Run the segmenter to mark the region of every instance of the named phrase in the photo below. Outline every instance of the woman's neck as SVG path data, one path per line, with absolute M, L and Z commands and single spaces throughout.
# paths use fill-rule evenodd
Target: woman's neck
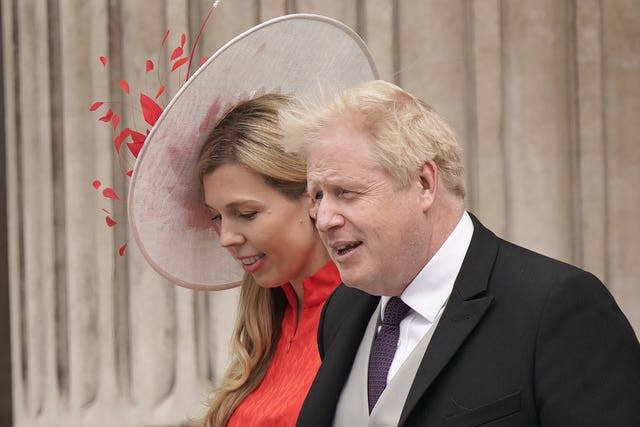
M 304 302 L 304 280 L 316 273 L 321 268 L 330 260 L 330 258 L 325 248 L 318 237 L 317 242 L 312 249 L 303 269 L 302 270 L 300 275 L 294 279 L 290 280 L 290 282 L 296 294 L 298 305 L 298 318 L 299 318 Z

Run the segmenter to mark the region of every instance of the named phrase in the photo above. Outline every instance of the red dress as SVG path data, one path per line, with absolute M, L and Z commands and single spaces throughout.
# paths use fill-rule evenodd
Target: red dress
M 333 263 L 329 262 L 313 275 L 303 281 L 304 297 L 303 307 L 297 326 L 296 321 L 298 308 L 296 295 L 291 285 L 287 284 L 282 287 L 288 301 L 281 326 L 281 334 L 274 355 L 263 380 L 257 388 L 244 399 L 231 416 L 226 427 L 275 427 L 294 426 L 305 398 L 320 364 L 317 343 L 317 330 L 322 307 L 327 298 L 340 282 L 338 270 Z

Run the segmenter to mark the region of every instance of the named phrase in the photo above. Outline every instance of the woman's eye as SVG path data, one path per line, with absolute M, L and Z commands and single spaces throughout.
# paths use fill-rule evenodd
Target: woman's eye
M 322 199 L 323 195 L 322 191 L 318 191 L 314 193 L 313 198 L 314 201 L 318 201 Z
M 221 215 L 219 214 L 215 215 L 214 214 L 211 218 L 211 220 L 215 222 L 219 222 L 221 219 Z
M 240 213 L 237 215 L 241 218 L 248 220 L 254 219 L 257 213 L 258 212 L 249 212 L 245 213 Z

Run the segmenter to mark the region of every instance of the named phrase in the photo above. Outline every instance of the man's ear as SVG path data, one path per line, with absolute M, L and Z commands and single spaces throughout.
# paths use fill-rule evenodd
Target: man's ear
M 436 196 L 438 188 L 438 168 L 436 164 L 432 159 L 424 163 L 418 174 L 419 181 L 421 188 L 420 198 L 425 212 L 432 206 Z

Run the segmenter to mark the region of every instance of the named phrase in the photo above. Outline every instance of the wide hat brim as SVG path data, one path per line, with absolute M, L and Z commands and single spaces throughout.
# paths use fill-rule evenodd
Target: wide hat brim
M 208 212 L 204 205 L 195 169 L 198 156 L 205 139 L 223 115 L 234 105 L 257 94 L 272 92 L 303 96 L 320 87 L 325 93 L 356 85 L 377 78 L 377 71 L 368 49 L 356 33 L 342 23 L 326 17 L 308 14 L 293 14 L 269 20 L 237 36 L 212 55 L 184 85 L 169 104 L 151 131 L 136 161 L 128 195 L 128 212 L 130 229 L 143 256 L 158 273 L 177 285 L 195 289 L 218 290 L 238 286 L 242 277 L 242 271 L 238 263 L 220 246 Z

